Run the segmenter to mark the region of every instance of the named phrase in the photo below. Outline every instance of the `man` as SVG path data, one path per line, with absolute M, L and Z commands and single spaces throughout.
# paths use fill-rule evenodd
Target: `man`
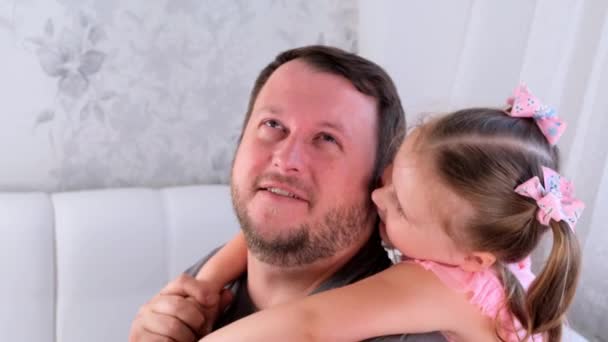
M 389 76 L 378 66 L 360 57 L 335 48 L 319 46 L 310 46 L 283 52 L 261 72 L 253 88 L 239 144 L 232 167 L 231 187 L 233 203 L 248 245 L 247 271 L 233 285 L 235 297 L 214 325 L 216 329 L 256 311 L 322 291 L 351 283 L 383 270 L 390 265 L 376 231 L 377 216 L 370 198 L 370 191 L 377 186 L 382 172 L 392 159 L 404 133 L 405 119 L 397 92 Z M 204 260 L 190 268 L 187 273 L 171 283 L 141 309 L 132 326 L 130 341 L 195 341 L 210 322 L 216 310 L 227 302 L 225 295 L 218 303 L 217 298 L 205 298 L 209 293 L 205 283 L 194 279 Z M 396 341 L 443 341 L 439 334 L 388 337 L 384 339 Z

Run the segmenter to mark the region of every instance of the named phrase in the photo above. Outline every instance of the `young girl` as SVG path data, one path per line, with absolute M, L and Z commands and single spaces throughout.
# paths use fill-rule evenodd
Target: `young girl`
M 351 341 L 393 334 L 442 331 L 449 341 L 559 341 L 565 313 L 573 298 L 579 272 L 580 256 L 574 226 L 584 205 L 573 197 L 571 184 L 557 174 L 558 152 L 554 144 L 565 128 L 551 109 L 541 104 L 523 85 L 516 89 L 508 110 L 479 108 L 462 110 L 424 124 L 406 138 L 396 157 L 390 181 L 372 193 L 381 221 L 379 228 L 384 240 L 406 256 L 403 261 L 380 273 L 348 286 L 310 296 L 304 299 L 258 312 L 207 336 L 203 341 L 274 340 Z M 227 245 L 208 264 L 207 278 L 225 279 L 241 271 L 230 268 L 237 254 L 242 261 L 245 248 L 244 239 L 240 236 Z M 530 270 L 529 256 L 545 232 L 553 235 L 553 247 L 545 267 L 535 280 Z

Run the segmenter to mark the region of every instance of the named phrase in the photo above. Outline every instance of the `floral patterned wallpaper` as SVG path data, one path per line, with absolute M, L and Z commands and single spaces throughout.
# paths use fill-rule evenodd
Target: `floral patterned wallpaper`
M 127 186 L 161 186 L 227 182 L 230 164 L 252 84 L 258 72 L 280 51 L 297 46 L 318 43 L 334 45 L 352 51 L 356 50 L 357 9 L 355 0 L 259 0 L 253 1 L 151 0 L 0 0 L 0 55 L 7 56 L 0 67 L 0 90 L 6 100 L 1 113 L 0 142 L 0 190 L 35 190 L 54 191 Z

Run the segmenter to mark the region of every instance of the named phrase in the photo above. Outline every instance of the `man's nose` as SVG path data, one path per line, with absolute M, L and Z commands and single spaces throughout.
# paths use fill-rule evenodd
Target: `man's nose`
M 305 161 L 305 147 L 304 142 L 295 137 L 285 139 L 278 147 L 273 156 L 273 165 L 282 172 L 298 172 L 302 171 Z

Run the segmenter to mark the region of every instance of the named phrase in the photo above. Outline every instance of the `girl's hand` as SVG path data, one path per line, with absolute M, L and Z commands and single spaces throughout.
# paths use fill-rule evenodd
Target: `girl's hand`
M 209 333 L 218 314 L 228 305 L 232 298 L 230 291 L 226 290 L 219 290 L 213 285 L 204 281 L 195 279 L 185 274 L 180 276 L 170 283 L 147 303 L 141 307 L 132 324 L 128 342 L 170 339 L 179 342 L 193 342 Z

